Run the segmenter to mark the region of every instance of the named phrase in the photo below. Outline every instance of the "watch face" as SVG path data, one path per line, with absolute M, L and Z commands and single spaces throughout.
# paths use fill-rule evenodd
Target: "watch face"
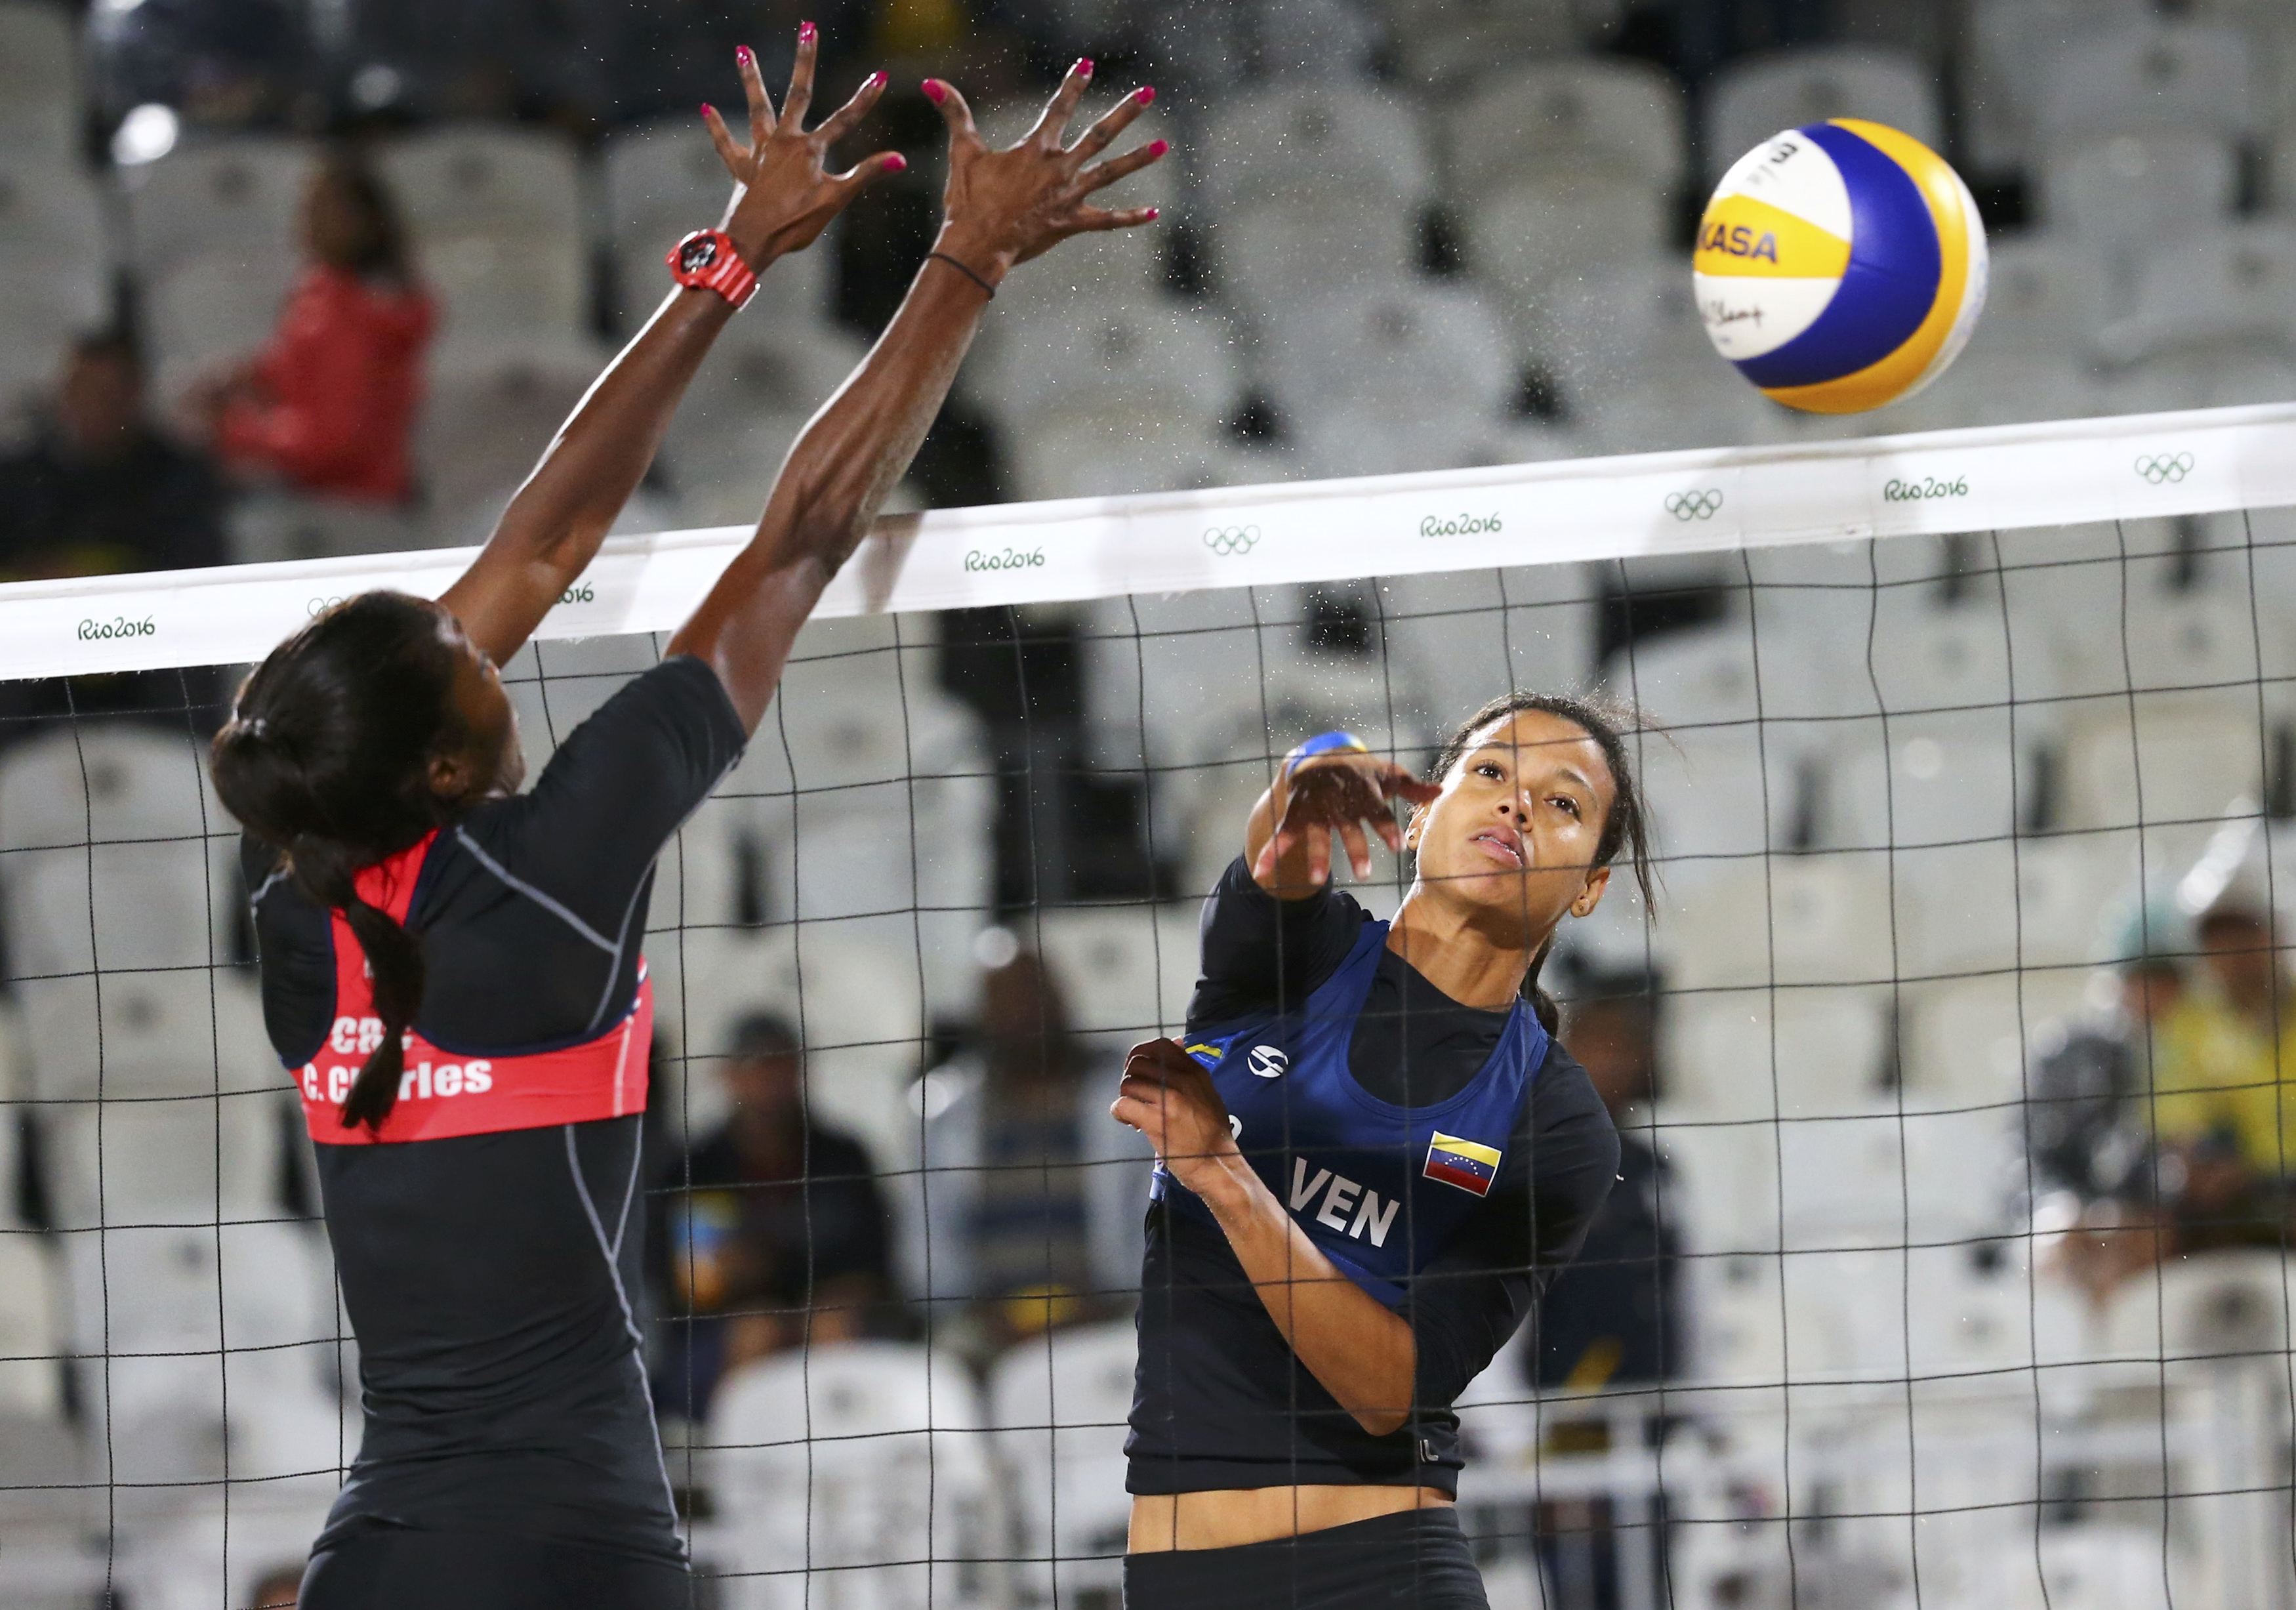
M 718 252 L 717 242 L 709 236 L 698 235 L 685 242 L 680 248 L 680 265 L 683 271 L 691 274 L 705 270 L 715 263 Z

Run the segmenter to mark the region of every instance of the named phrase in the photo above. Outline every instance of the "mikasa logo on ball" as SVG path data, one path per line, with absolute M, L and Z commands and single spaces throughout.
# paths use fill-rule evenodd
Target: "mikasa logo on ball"
M 1247 1064 L 1250 1071 L 1258 1077 L 1271 1080 L 1280 1077 L 1288 1068 L 1288 1055 L 1275 1047 L 1261 1045 L 1253 1047 L 1249 1055 Z

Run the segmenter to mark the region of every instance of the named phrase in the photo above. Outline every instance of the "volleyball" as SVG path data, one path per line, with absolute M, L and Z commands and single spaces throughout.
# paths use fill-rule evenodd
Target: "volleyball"
M 1880 408 L 1920 390 L 1947 369 L 1965 344 L 1984 307 L 1988 270 L 1987 242 L 1973 197 L 1951 166 L 1919 141 L 1881 123 L 1841 118 L 1784 132 L 1740 159 L 1726 174 L 1702 216 L 1693 267 L 1701 318 L 1716 349 L 1771 399 L 1807 413 L 1852 414 Z

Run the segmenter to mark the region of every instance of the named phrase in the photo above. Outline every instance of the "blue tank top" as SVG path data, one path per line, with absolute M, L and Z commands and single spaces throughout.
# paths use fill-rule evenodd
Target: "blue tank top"
M 1316 1246 L 1363 1289 L 1390 1308 L 1402 1302 L 1407 1280 L 1440 1253 L 1488 1195 L 1501 1169 L 1533 1080 L 1546 1060 L 1550 1038 L 1527 1002 L 1516 1003 L 1496 1049 L 1464 1089 L 1440 1104 L 1404 1108 L 1365 1091 L 1349 1069 L 1349 1047 L 1390 930 L 1386 922 L 1370 921 L 1340 967 L 1292 1012 L 1191 1030 L 1185 1049 L 1211 1072 L 1245 1158 Z M 1174 1207 L 1210 1223 L 1210 1210 L 1184 1187 L 1168 1192 Z M 1172 1182 L 1160 1163 L 1152 1178 L 1151 1200 L 1163 1201 Z

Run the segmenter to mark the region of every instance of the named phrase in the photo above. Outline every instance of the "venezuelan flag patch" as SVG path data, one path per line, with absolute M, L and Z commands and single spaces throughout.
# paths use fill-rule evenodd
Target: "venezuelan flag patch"
M 1423 1173 L 1426 1178 L 1463 1189 L 1480 1197 L 1488 1195 L 1501 1163 L 1502 1153 L 1497 1149 L 1437 1131 L 1432 1135 Z

